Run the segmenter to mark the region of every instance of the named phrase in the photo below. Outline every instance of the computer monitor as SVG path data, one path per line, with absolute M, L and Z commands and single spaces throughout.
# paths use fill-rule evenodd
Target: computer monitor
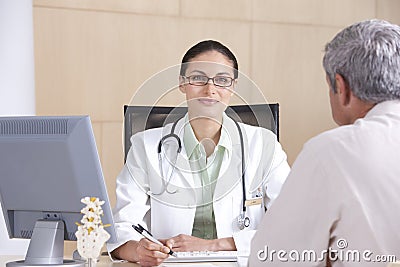
M 6 266 L 32 266 L 32 264 L 43 264 L 39 266 L 50 264 L 64 264 L 70 266 L 80 266 L 81 263 L 63 259 L 64 240 L 76 240 L 75 233 L 77 229 L 76 222 L 80 223 L 82 216 L 80 212 L 84 205 L 80 200 L 84 197 L 96 197 L 104 201 L 102 223 L 112 225 L 106 229 L 111 236 L 108 242 L 116 242 L 116 238 L 113 221 L 112 214 L 89 116 L 55 116 L 51 117 L 32 116 L 28 117 L 0 117 L 0 200 L 6 225 L 10 238 L 32 238 L 24 261 L 13 262 Z

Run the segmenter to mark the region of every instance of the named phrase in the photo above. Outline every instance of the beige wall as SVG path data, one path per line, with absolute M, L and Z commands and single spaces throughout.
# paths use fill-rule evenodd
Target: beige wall
M 323 46 L 343 27 L 354 22 L 370 18 L 382 18 L 400 24 L 400 0 L 254 0 L 89 0 L 34 0 L 34 23 L 36 83 L 36 106 L 38 115 L 73 114 L 87 114 L 91 116 L 111 201 L 115 201 L 115 178 L 123 164 L 122 139 L 122 106 L 128 103 L 137 88 L 149 77 L 165 68 L 179 63 L 184 52 L 191 46 L 201 40 L 209 38 L 218 40 L 230 47 L 238 57 L 240 69 L 258 84 L 269 102 L 279 102 L 281 106 L 281 142 L 292 164 L 304 142 L 314 135 L 335 126 L 331 118 L 326 84 L 321 62 Z

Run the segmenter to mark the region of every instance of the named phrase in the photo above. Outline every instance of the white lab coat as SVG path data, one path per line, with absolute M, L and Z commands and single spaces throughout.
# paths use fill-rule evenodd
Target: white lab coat
M 157 239 L 165 239 L 181 234 L 191 235 L 196 209 L 196 204 L 193 175 L 190 171 L 190 166 L 184 146 L 182 141 L 182 151 L 177 155 L 177 141 L 170 137 L 162 146 L 162 167 L 164 180 L 170 180 L 167 188 L 169 192 L 177 191 L 173 194 L 165 192 L 159 195 L 163 190 L 157 149 L 161 138 L 171 132 L 172 123 L 162 128 L 151 129 L 137 134 L 131 137 L 132 146 L 127 156 L 126 164 L 117 179 L 116 195 L 117 200 L 114 212 L 114 218 L 118 241 L 114 244 L 106 244 L 109 252 L 130 240 L 140 240 L 141 236 L 134 231 L 131 224 L 139 224 L 148 228 Z M 249 206 L 246 213 L 251 222 L 249 227 L 239 231 L 237 219 L 242 209 L 241 156 L 241 147 L 238 130 L 234 122 L 224 114 L 223 125 L 229 134 L 233 153 L 224 153 L 223 160 L 214 193 L 213 204 L 218 238 L 233 237 L 237 248 L 242 253 L 249 253 L 250 241 L 265 211 L 277 196 L 290 170 L 286 160 L 286 155 L 272 132 L 263 128 L 240 124 L 243 133 L 246 162 L 245 178 L 246 182 L 246 194 L 247 200 L 253 198 L 259 188 L 263 190 L 264 204 L 260 205 Z M 176 125 L 175 132 L 182 140 L 185 119 L 181 119 Z M 171 167 L 176 159 L 176 168 Z

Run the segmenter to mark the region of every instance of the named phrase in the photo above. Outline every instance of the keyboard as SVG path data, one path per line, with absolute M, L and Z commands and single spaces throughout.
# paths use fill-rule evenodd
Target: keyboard
M 181 262 L 235 262 L 237 261 L 238 253 L 237 251 L 215 251 L 217 252 L 211 251 L 195 251 L 191 252 L 175 252 L 177 253 L 177 257 L 175 257 L 171 256 L 164 261 L 165 262 L 172 262 L 176 263 Z

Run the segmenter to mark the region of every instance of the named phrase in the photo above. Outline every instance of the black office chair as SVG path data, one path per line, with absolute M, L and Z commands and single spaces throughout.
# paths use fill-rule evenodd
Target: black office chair
M 124 162 L 131 145 L 130 138 L 135 133 L 149 129 L 163 126 L 169 123 L 173 123 L 183 117 L 187 112 L 187 107 L 144 106 L 132 106 L 124 105 L 124 151 L 125 155 Z M 278 102 L 273 104 L 240 105 L 234 106 L 229 106 L 226 110 L 226 114 L 233 119 L 250 125 L 263 127 L 269 129 L 276 134 L 278 140 L 279 142 L 279 106 Z

